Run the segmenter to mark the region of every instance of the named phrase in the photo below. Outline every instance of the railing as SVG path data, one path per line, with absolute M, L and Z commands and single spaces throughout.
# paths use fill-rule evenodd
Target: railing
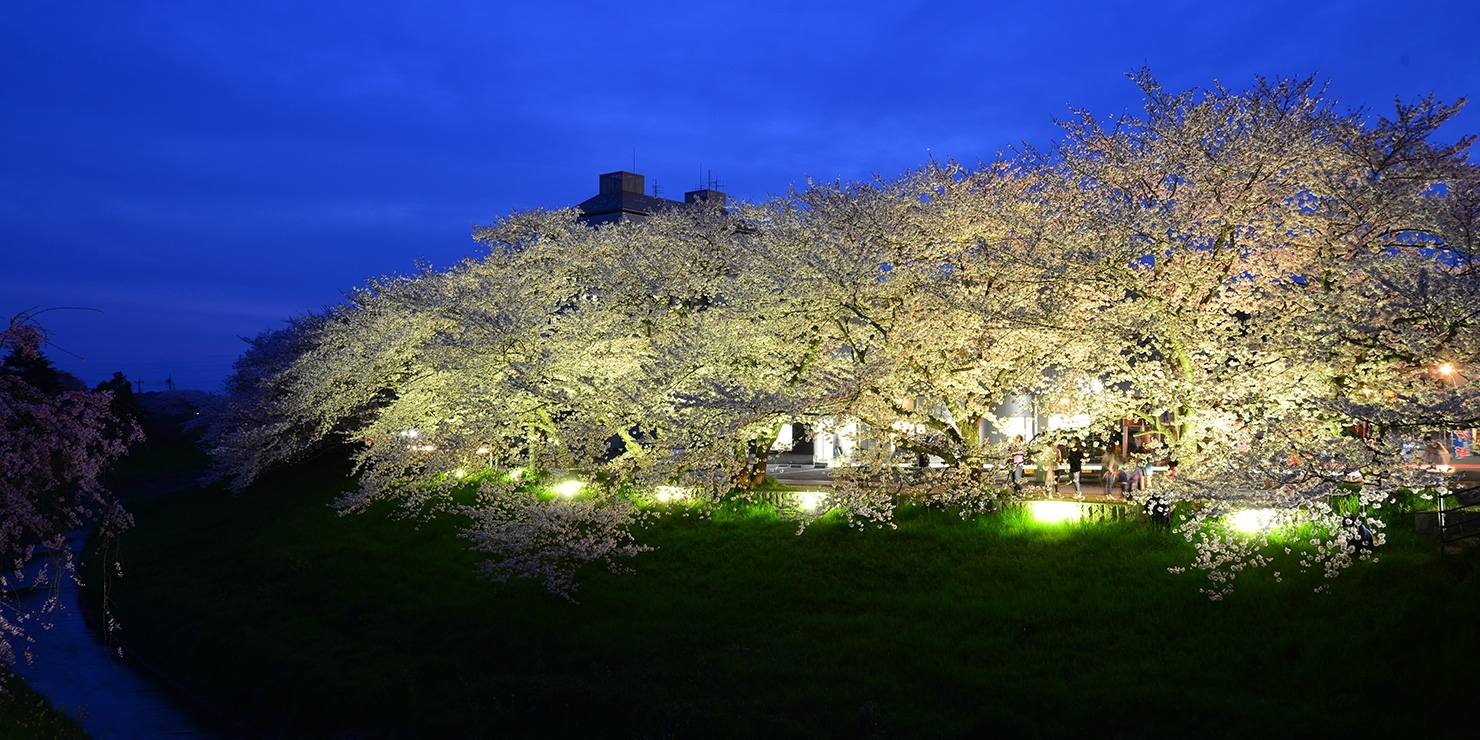
M 1441 489 L 1438 495 L 1438 524 L 1439 546 L 1442 553 L 1448 544 L 1480 535 L 1480 485 L 1451 491 Z M 1454 505 L 1447 505 L 1448 499 L 1453 499 Z

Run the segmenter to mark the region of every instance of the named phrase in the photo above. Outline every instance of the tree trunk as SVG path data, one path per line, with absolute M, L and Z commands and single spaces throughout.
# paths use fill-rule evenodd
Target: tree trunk
M 779 423 L 770 427 L 761 437 L 750 440 L 745 444 L 744 456 L 744 466 L 741 473 L 736 482 L 737 486 L 748 489 L 761 485 L 766 479 L 766 469 L 770 450 L 780 433 L 781 424 Z

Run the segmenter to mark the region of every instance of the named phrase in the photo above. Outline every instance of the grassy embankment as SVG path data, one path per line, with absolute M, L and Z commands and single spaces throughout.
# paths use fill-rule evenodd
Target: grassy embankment
M 63 713 L 51 707 L 42 696 L 36 693 L 17 677 L 9 675 L 4 678 L 4 693 L 0 693 L 0 738 L 7 740 L 86 740 L 87 735 L 78 724 Z
M 421 525 L 387 518 L 386 510 L 341 519 L 327 503 L 349 484 L 344 465 L 324 461 L 273 476 L 236 499 L 221 490 L 192 490 L 135 502 L 138 527 L 122 543 L 128 577 L 114 584 L 130 647 L 257 732 L 273 736 L 328 737 L 620 736 L 625 737 L 820 736 L 958 737 L 978 734 L 1213 735 L 1458 732 L 1471 692 L 1439 640 L 1480 608 L 1476 552 L 1446 557 L 1396 522 L 1380 562 L 1354 567 L 1322 595 L 1287 561 L 1283 584 L 1262 573 L 1245 574 L 1231 599 L 1217 604 L 1196 593 L 1200 576 L 1165 571 L 1192 559 L 1185 541 L 1137 521 L 1046 526 L 1009 512 L 963 521 L 951 514 L 914 509 L 901 513 L 899 530 L 854 531 L 826 519 L 804 533 L 760 510 L 736 510 L 707 521 L 669 515 L 639 538 L 660 549 L 634 559 L 635 575 L 588 571 L 574 606 L 521 581 L 502 589 L 473 579 L 471 555 L 444 520 Z

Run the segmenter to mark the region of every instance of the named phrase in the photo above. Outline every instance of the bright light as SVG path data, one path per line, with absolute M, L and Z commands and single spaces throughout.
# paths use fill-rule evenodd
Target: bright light
M 437 449 L 435 445 L 429 444 L 417 444 L 414 443 L 406 445 L 408 450 L 420 452 L 431 452 Z M 396 435 L 409 440 L 414 440 L 418 439 L 420 435 L 419 430 L 415 429 L 407 429 L 396 432 Z
M 1249 534 L 1258 534 L 1269 530 L 1276 522 L 1278 514 L 1276 510 L 1267 508 L 1242 510 L 1230 515 L 1228 519 L 1229 524 L 1234 530 Z
M 464 478 L 467 474 L 465 470 L 461 468 L 457 468 L 453 472 L 454 477 L 459 479 Z
M 1036 521 L 1044 523 L 1060 523 L 1080 520 L 1084 514 L 1085 507 L 1079 503 L 1064 501 L 1029 501 L 1028 507 L 1031 514 Z
M 585 484 L 577 480 L 569 480 L 556 484 L 552 489 L 557 493 L 568 497 L 573 496 L 581 490 Z
M 1454 373 L 1454 368 L 1452 364 L 1448 363 L 1443 363 L 1438 369 L 1439 372 L 1444 375 L 1450 375 Z
M 524 472 L 524 468 L 513 468 L 507 471 L 507 475 L 510 481 L 518 481 Z
M 793 494 L 799 508 L 809 511 L 814 511 L 818 509 L 827 497 L 827 493 L 820 491 L 801 491 Z
M 476 454 L 482 455 L 486 455 L 490 453 L 490 448 L 486 447 L 480 447 L 476 450 Z
M 666 502 L 680 500 L 687 498 L 689 494 L 688 489 L 674 486 L 658 486 L 654 495 L 659 502 Z

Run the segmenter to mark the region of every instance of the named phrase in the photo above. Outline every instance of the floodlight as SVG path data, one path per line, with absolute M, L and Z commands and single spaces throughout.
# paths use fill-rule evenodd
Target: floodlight
M 685 488 L 673 486 L 660 486 L 656 488 L 655 497 L 659 502 L 667 502 L 687 498 L 689 491 Z
M 828 494 L 821 491 L 803 491 L 793 494 L 799 508 L 809 511 L 814 511 L 818 509 L 824 501 Z
M 1078 503 L 1066 501 L 1030 501 L 1027 506 L 1034 520 L 1043 523 L 1057 523 L 1077 521 L 1083 518 L 1085 511 L 1085 506 Z
M 1233 513 L 1228 519 L 1229 524 L 1234 530 L 1248 534 L 1258 534 L 1269 530 L 1277 520 L 1278 513 L 1275 509 L 1263 508 L 1259 509 L 1247 509 Z

